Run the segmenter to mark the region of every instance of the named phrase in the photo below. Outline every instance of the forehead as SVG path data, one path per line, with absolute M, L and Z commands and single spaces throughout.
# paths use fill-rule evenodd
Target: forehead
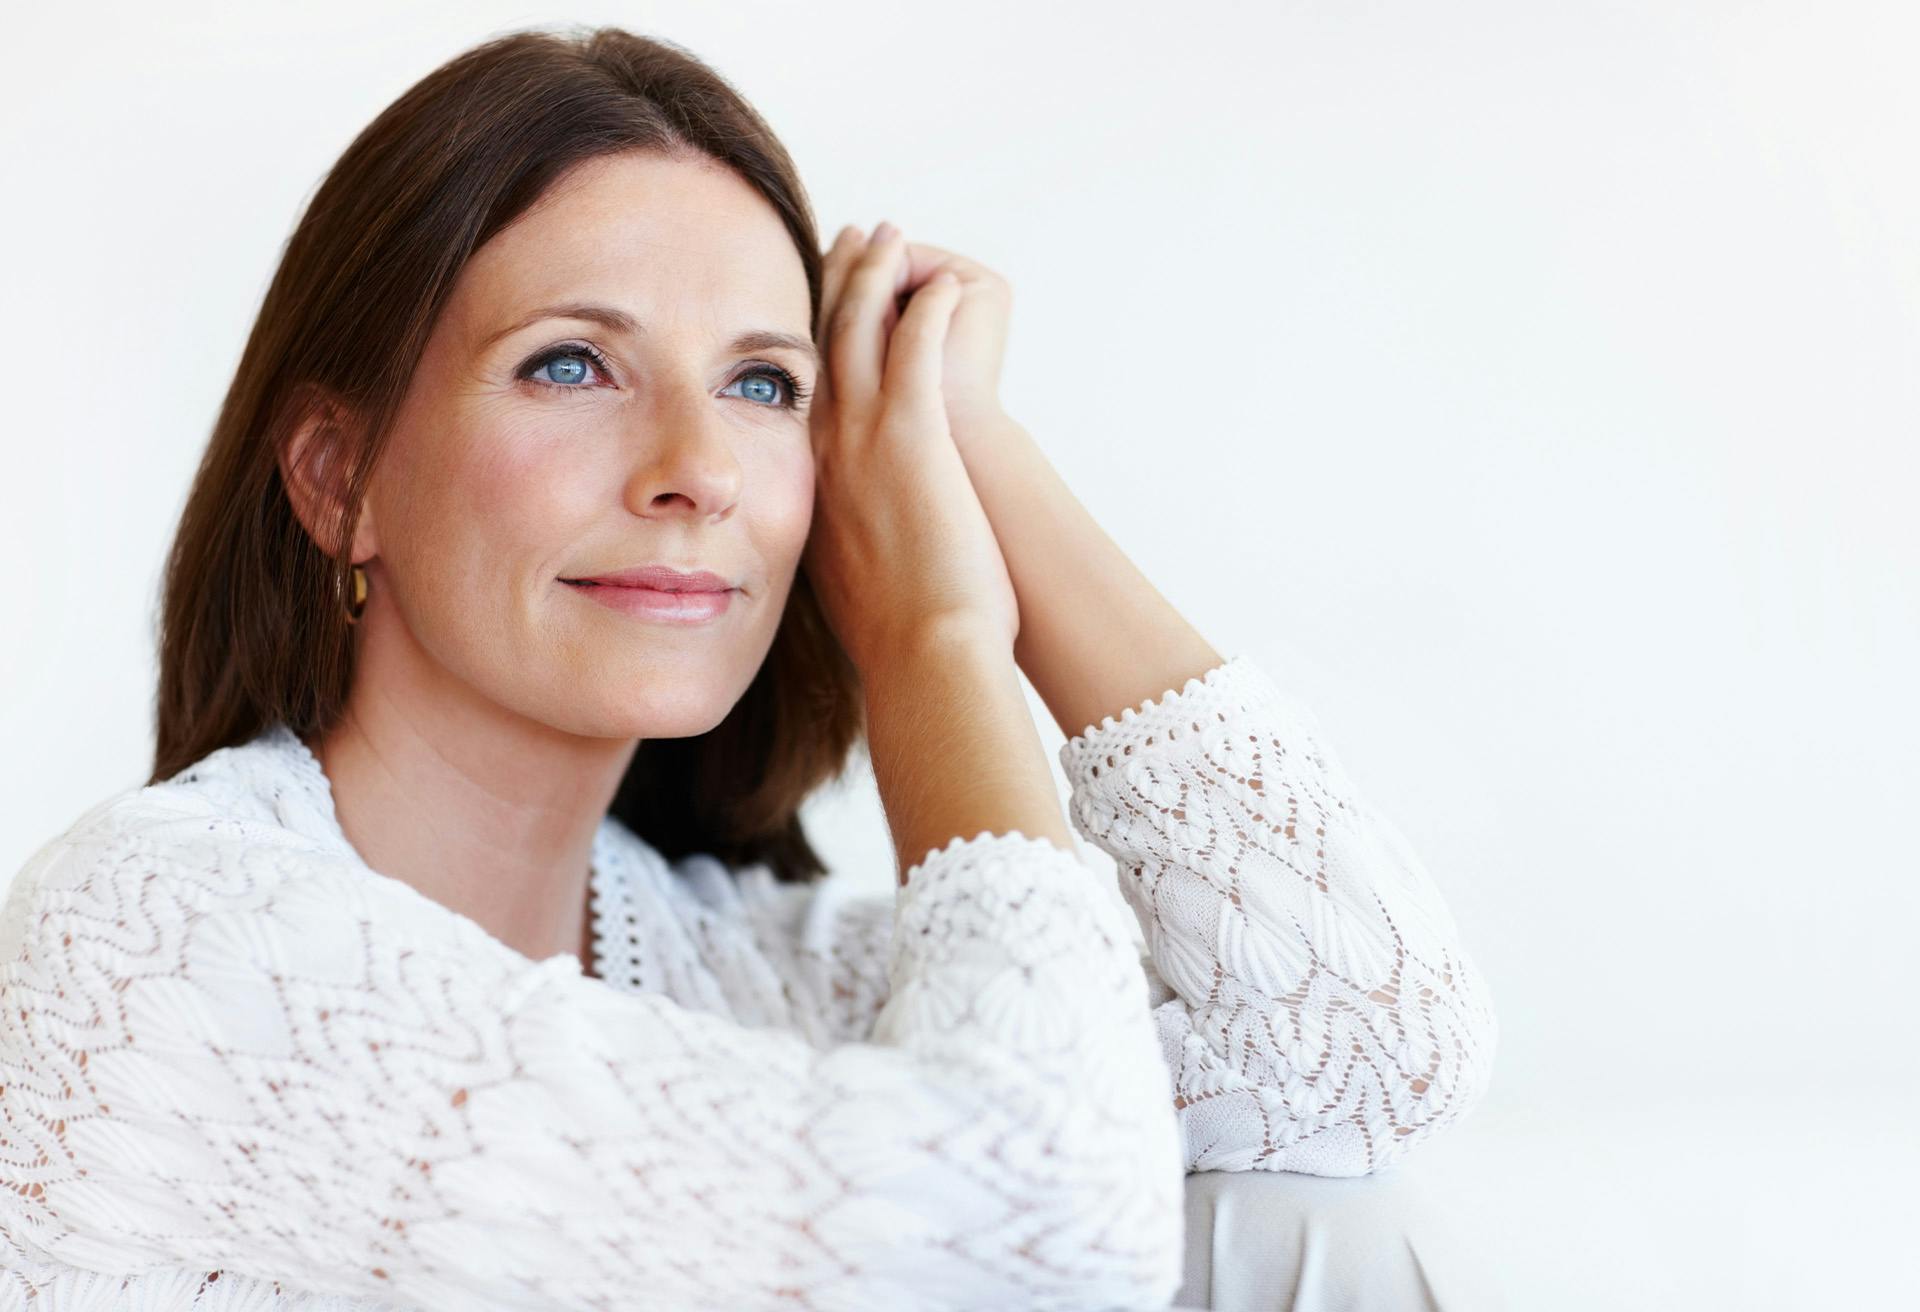
M 772 329 L 810 337 L 810 306 L 805 270 L 792 237 L 771 204 L 737 174 L 711 160 L 670 158 L 649 151 L 588 159 L 558 180 L 537 203 L 475 253 L 462 271 L 447 312 L 474 341 L 541 306 L 569 302 L 602 302 L 628 311 L 646 327 L 732 334 L 740 329 Z

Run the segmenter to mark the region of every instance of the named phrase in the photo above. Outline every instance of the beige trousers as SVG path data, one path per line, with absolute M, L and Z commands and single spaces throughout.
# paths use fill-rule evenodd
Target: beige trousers
M 1200 1172 L 1187 1177 L 1186 1208 L 1187 1240 L 1183 1283 L 1174 1307 L 1222 1312 L 1508 1312 L 1508 1305 L 1483 1258 L 1462 1238 L 1471 1228 L 1455 1220 L 1455 1205 L 1423 1183 L 1417 1160 L 1364 1177 L 1334 1178 L 1287 1172 Z

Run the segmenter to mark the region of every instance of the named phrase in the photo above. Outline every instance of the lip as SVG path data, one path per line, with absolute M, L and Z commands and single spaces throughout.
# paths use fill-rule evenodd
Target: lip
M 714 621 L 729 609 L 736 589 L 719 576 L 707 571 L 685 572 L 652 565 L 589 578 L 560 580 L 575 592 L 606 607 L 644 620 L 677 625 L 697 625 Z
M 560 580 L 567 583 L 587 583 L 674 593 L 702 592 L 719 593 L 731 591 L 736 587 L 724 577 L 709 571 L 685 572 L 661 564 L 626 569 L 606 574 Z
M 648 588 L 607 585 L 595 586 L 580 582 L 562 580 L 574 591 L 595 602 L 639 618 L 668 623 L 695 624 L 710 622 L 726 612 L 732 601 L 734 589 L 674 592 Z

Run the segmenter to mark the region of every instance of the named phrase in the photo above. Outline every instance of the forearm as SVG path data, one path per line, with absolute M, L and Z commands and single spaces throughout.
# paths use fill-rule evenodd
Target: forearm
M 901 883 L 911 867 L 955 838 L 969 839 L 983 831 L 1049 839 L 1068 852 L 1075 851 L 1049 763 L 1021 686 L 1018 667 L 1003 641 L 963 627 L 942 627 L 901 649 L 882 667 L 864 672 L 869 754 L 894 844 Z
M 1067 736 L 1073 737 L 1108 716 L 1174 689 L 1223 661 L 1221 656 L 1158 591 L 1079 502 L 1026 429 L 1005 415 L 972 420 L 961 454 L 996 536 L 1015 590 L 1021 618 L 1013 655 Z

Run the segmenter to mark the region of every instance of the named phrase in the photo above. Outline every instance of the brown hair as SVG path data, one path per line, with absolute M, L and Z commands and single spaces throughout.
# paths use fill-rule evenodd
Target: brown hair
M 458 55 L 407 90 L 358 135 L 324 179 L 288 241 L 201 459 L 166 567 L 161 601 L 155 761 L 149 783 L 162 782 L 215 749 L 245 741 L 279 719 L 304 738 L 326 731 L 345 707 L 354 645 L 344 606 L 353 524 L 413 367 L 464 263 L 576 163 L 635 148 L 719 161 L 756 188 L 783 218 L 800 253 L 818 320 L 822 261 L 812 211 L 790 156 L 756 112 L 716 71 L 673 43 L 607 27 L 513 32 Z M 700 736 L 642 742 L 609 810 L 667 857 L 707 851 L 733 866 L 765 861 L 780 880 L 805 881 L 825 872 L 797 816 L 803 797 L 838 774 L 865 729 L 857 673 L 829 627 L 802 569 L 762 669 L 722 723 Z M 335 466 L 338 517 L 331 550 L 316 542 L 297 517 L 281 477 L 282 448 L 311 416 L 349 416 L 356 438 Z

